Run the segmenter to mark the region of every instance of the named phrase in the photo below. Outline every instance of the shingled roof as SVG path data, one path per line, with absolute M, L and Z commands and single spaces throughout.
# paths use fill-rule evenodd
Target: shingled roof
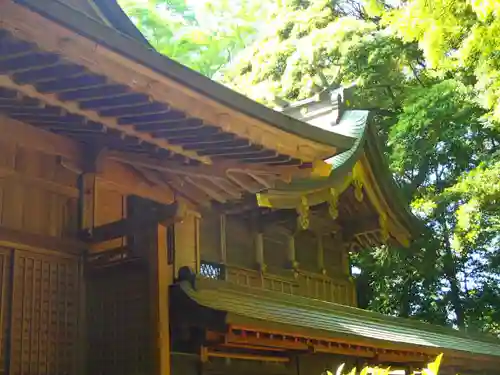
M 408 200 L 403 197 L 401 189 L 394 179 L 390 171 L 377 130 L 372 121 L 372 114 L 367 110 L 356 109 L 349 106 L 349 98 L 357 87 L 352 86 L 323 92 L 309 99 L 283 106 L 280 110 L 285 114 L 323 129 L 327 129 L 354 139 L 352 146 L 347 150 L 325 160 L 331 170 L 327 177 L 294 178 L 290 184 L 278 184 L 273 188 L 259 194 L 258 201 L 261 206 L 279 209 L 297 207 L 301 199 L 305 198 L 309 206 L 317 206 L 332 199 L 331 192 L 340 195 L 349 190 L 351 183 L 358 179 L 365 179 L 362 189 L 371 191 L 368 198 L 373 203 L 383 202 L 384 208 L 378 207 L 378 215 L 386 215 L 388 220 L 393 223 L 393 232 L 406 233 L 397 240 L 407 246 L 407 236 L 418 237 L 424 227 L 410 211 Z M 339 215 L 339 220 L 345 220 L 346 216 Z M 374 211 L 373 206 L 365 211 Z
M 349 342 L 364 343 L 367 347 L 384 348 L 384 344 L 395 343 L 402 349 L 412 349 L 416 352 L 433 353 L 452 353 L 457 356 L 482 355 L 500 358 L 500 340 L 488 335 L 474 335 L 448 328 L 428 324 L 413 320 L 393 317 L 360 309 L 303 297 L 265 290 L 239 286 L 220 281 L 208 279 L 197 279 L 194 288 L 189 282 L 182 282 L 175 287 L 197 305 L 224 313 L 225 323 L 230 326 L 251 327 L 268 332 L 294 334 L 299 336 L 312 337 Z

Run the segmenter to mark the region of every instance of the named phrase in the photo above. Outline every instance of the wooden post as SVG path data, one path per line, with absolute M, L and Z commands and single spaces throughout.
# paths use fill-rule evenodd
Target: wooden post
M 317 235 L 317 255 L 318 269 L 323 273 L 325 272 L 324 255 L 323 236 L 320 232 Z
M 288 244 L 287 251 L 288 249 L 287 259 L 289 263 L 290 267 L 294 269 L 298 267 L 298 264 L 296 260 L 296 256 L 295 239 L 294 234 L 293 232 L 288 235 Z
M 170 345 L 169 322 L 169 287 L 173 281 L 173 267 L 168 264 L 167 253 L 167 227 L 161 224 L 157 226 L 156 235 L 156 242 L 151 245 L 149 264 L 151 300 L 152 311 L 153 343 L 155 366 L 155 375 L 170 375 Z
M 342 262 L 342 270 L 344 274 L 344 275 L 349 276 L 351 275 L 350 264 L 350 260 L 349 253 L 347 249 L 347 247 L 342 241 L 342 245 L 340 247 L 341 252 L 342 252 L 341 256 Z
M 256 261 L 258 266 L 261 271 L 265 271 L 266 265 L 265 266 L 264 251 L 264 244 L 263 233 L 261 232 L 255 232 L 255 251 Z
M 226 264 L 227 260 L 227 255 L 226 234 L 226 216 L 227 215 L 224 214 L 220 215 L 220 252 L 221 250 L 220 259 L 221 263 Z
M 96 178 L 96 173 L 83 173 L 80 177 L 80 192 L 81 196 L 80 201 L 80 229 L 89 230 L 87 231 L 91 232 L 94 226 L 95 216 L 95 200 Z
M 86 230 L 91 234 L 95 225 L 95 205 L 96 175 L 93 171 L 84 173 L 79 176 L 79 188 L 80 192 L 79 213 L 79 230 Z M 85 264 L 85 256 L 81 256 L 79 267 L 79 280 L 80 286 L 79 291 L 80 295 L 79 302 L 79 318 L 78 329 L 79 333 L 78 354 L 78 375 L 86 374 L 87 370 L 87 313 L 86 283 L 84 270 Z

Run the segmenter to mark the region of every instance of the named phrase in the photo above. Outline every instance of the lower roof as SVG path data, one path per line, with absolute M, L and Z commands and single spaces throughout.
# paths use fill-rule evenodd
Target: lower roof
M 259 289 L 238 286 L 222 281 L 203 279 L 197 279 L 195 285 L 182 281 L 177 287 L 194 302 L 204 307 L 226 313 L 226 324 L 239 326 L 266 329 L 273 329 L 279 332 L 307 334 L 318 338 L 352 340 L 358 343 L 362 341 L 375 347 L 384 343 L 394 343 L 400 345 L 402 350 L 414 347 L 415 349 L 432 348 L 439 352 L 447 352 L 451 351 L 455 354 L 495 356 L 500 359 L 500 340 L 486 335 L 472 335 L 449 328 L 442 327 L 407 319 L 398 318 L 364 310 L 308 298 Z

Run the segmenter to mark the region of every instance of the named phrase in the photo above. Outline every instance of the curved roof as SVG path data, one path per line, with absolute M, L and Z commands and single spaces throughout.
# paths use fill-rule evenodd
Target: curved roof
M 307 179 L 295 179 L 289 184 L 281 184 L 276 191 L 298 191 L 303 192 L 309 190 L 316 190 L 326 188 L 335 187 L 342 183 L 347 174 L 351 172 L 355 164 L 359 159 L 363 153 L 368 131 L 368 127 L 370 114 L 369 111 L 361 110 L 351 110 L 345 112 L 337 125 L 332 126 L 335 132 L 353 138 L 354 142 L 351 148 L 328 159 L 326 161 L 331 167 L 331 172 L 329 176 L 325 178 Z
M 366 110 L 346 109 L 345 89 L 338 95 L 338 89 L 328 98 L 319 98 L 302 101 L 284 108 L 283 112 L 290 113 L 298 119 L 312 123 L 323 128 L 329 128 L 339 134 L 354 138 L 351 148 L 326 160 L 330 167 L 330 173 L 327 177 L 301 178 L 295 179 L 289 184 L 280 183 L 275 188 L 259 194 L 258 200 L 262 206 L 270 206 L 274 208 L 296 208 L 300 197 L 306 197 L 310 206 L 317 205 L 327 201 L 330 197 L 329 190 L 334 189 L 339 195 L 347 188 L 355 177 L 356 172 L 361 171 L 369 182 L 365 181 L 365 189 L 370 185 L 376 185 L 371 195 L 381 201 L 393 220 L 399 223 L 410 233 L 415 237 L 424 227 L 410 211 L 408 202 L 402 195 L 401 189 L 393 178 L 387 163 L 380 140 L 375 127 L 371 121 L 370 112 Z
M 403 350 L 412 348 L 417 351 L 438 354 L 443 351 L 447 355 L 454 355 L 469 358 L 479 355 L 487 356 L 497 361 L 500 356 L 500 340 L 493 336 L 461 332 L 453 329 L 429 324 L 413 320 L 389 316 L 378 313 L 295 295 L 288 295 L 284 293 L 234 285 L 223 281 L 197 278 L 194 287 L 188 282 L 182 281 L 173 287 L 182 293 L 175 292 L 179 298 L 186 296 L 197 304 L 218 311 L 225 312 L 225 323 L 231 326 L 255 327 L 278 332 L 289 332 L 332 340 L 339 339 L 368 346 L 383 347 L 385 343 L 393 343 Z
M 216 102 L 218 106 L 223 106 L 218 111 L 227 111 L 230 116 L 232 110 L 240 115 L 249 117 L 273 128 L 315 143 L 319 147 L 323 147 L 323 158 L 347 149 L 351 147 L 353 140 L 330 129 L 322 129 L 273 110 L 246 97 L 192 70 L 157 52 L 151 47 L 114 0 L 67 0 L 63 1 L 49 0 L 42 2 L 38 0 L 12 0 L 29 8 L 42 16 L 68 28 L 80 35 L 97 43 L 167 78 L 179 83 L 183 86 Z M 239 126 L 242 122 L 238 119 L 234 124 Z M 266 139 L 262 139 L 263 143 L 267 143 Z M 276 139 L 273 143 L 280 143 Z M 325 156 L 325 152 L 331 154 Z

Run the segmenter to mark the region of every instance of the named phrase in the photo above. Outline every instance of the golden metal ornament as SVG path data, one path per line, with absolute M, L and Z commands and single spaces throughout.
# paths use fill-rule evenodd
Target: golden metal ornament
M 298 218 L 297 217 L 298 225 L 299 227 L 304 230 L 309 228 L 310 221 L 309 218 L 309 212 L 310 210 L 307 199 L 306 197 L 301 197 L 301 201 L 299 207 L 297 208 Z
M 328 208 L 329 214 L 333 220 L 337 219 L 339 214 L 338 209 L 338 203 L 339 197 L 335 189 L 333 188 L 329 188 L 330 196 L 328 202 Z
M 364 197 L 363 190 L 363 185 L 362 181 L 358 179 L 354 179 L 353 181 L 353 185 L 355 190 L 354 194 L 357 201 L 362 202 Z
M 379 223 L 381 231 L 381 237 L 383 242 L 385 243 L 388 241 L 389 237 L 389 233 L 387 220 L 387 216 L 385 213 L 379 216 Z

